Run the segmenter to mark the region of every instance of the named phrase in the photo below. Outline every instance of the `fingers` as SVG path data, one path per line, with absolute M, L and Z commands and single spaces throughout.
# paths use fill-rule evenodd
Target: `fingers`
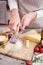
M 15 23 L 12 29 L 16 32 L 20 31 L 19 30 L 19 23 L 16 25 Z
M 18 24 L 14 22 L 15 23 L 10 23 L 10 30 L 11 28 L 14 32 L 18 32 L 19 30 L 19 26 L 20 26 L 18 22 Z
M 16 27 L 18 27 L 14 24 L 12 28 L 13 31 L 16 32 Z
M 19 23 L 16 28 L 16 32 L 19 32 Z
M 33 13 L 29 13 L 29 14 L 24 15 L 21 21 L 21 24 L 23 31 L 27 25 L 28 27 L 29 25 L 34 18 L 35 12 L 33 16 Z
M 24 30 L 26 26 L 25 23 L 22 28 Z
M 14 23 L 15 22 L 11 19 L 9 23 L 9 28 L 11 29 L 13 27 Z
M 15 31 L 19 31 L 19 22 L 14 19 L 11 19 L 9 23 L 9 28 L 14 31 L 17 32 Z
M 25 26 L 25 21 L 24 16 L 21 21 L 21 26 L 23 31 L 24 30 L 26 25 Z

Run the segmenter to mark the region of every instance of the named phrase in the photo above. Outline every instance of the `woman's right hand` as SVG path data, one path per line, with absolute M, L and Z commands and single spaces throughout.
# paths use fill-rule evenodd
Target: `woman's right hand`
M 11 11 L 11 18 L 9 24 L 10 29 L 14 30 L 16 32 L 20 31 L 19 30 L 20 23 L 20 19 L 19 14 L 17 9 L 15 9 Z

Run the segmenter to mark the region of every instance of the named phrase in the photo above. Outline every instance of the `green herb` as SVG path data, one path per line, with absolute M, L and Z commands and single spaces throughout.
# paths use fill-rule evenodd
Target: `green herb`
M 1 46 L 4 50 L 5 46 L 3 43 Z
M 34 62 L 38 62 L 40 59 L 40 57 L 37 58 L 36 56 L 34 60 L 31 61 Z
M 41 58 L 43 57 L 43 55 L 39 57 L 35 57 L 32 61 L 33 62 L 43 61 Z

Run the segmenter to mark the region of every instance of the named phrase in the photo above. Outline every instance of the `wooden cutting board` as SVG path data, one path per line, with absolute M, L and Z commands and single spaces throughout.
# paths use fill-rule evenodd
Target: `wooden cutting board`
M 30 45 L 29 48 L 22 47 L 22 49 L 17 51 L 14 50 L 14 44 L 12 44 L 8 42 L 5 46 L 5 48 L 3 50 L 0 46 L 0 53 L 14 58 L 25 60 L 31 60 L 33 56 L 34 47 L 38 44 L 31 42 L 30 41 Z M 6 30 L 3 32 L 7 32 L 9 29 L 6 31 Z
M 3 50 L 0 46 L 0 53 L 10 56 L 14 58 L 25 60 L 31 60 L 33 56 L 34 47 L 38 44 L 31 42 L 30 41 L 30 45 L 29 48 L 23 47 L 21 47 L 23 48 L 17 51 L 18 50 L 14 50 L 14 44 L 12 44 L 8 42 L 5 46 L 5 48 Z

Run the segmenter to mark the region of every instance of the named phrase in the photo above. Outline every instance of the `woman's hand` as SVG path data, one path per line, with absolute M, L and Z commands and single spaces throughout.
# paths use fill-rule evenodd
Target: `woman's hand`
M 31 23 L 33 19 L 34 20 L 37 14 L 35 13 L 37 12 L 31 12 L 27 14 L 22 17 L 21 24 L 23 30 L 26 29 L 24 28 L 30 24 L 30 21 Z
M 11 18 L 9 24 L 10 29 L 15 30 L 13 31 L 18 32 L 19 31 L 20 19 L 18 11 L 15 9 L 11 11 Z

